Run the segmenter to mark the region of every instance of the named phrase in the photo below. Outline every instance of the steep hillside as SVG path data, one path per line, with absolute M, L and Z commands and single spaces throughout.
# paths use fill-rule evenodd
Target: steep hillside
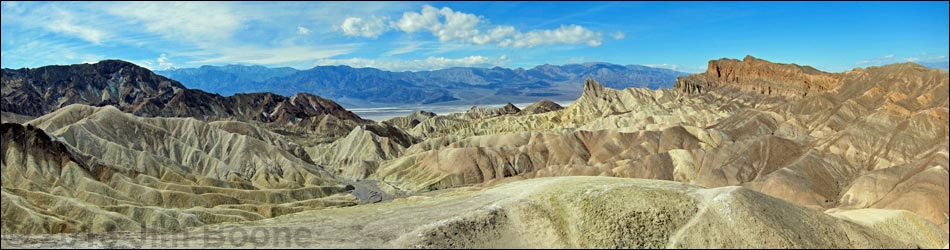
M 357 201 L 333 175 L 310 162 L 305 152 L 281 136 L 261 129 L 232 133 L 222 127 L 240 131 L 240 125 L 210 124 L 190 118 L 143 118 L 124 113 L 112 107 L 94 107 L 82 105 L 71 105 L 22 125 L 3 123 L 3 233 L 38 233 L 173 230 L 213 223 L 255 220 L 293 212 L 329 206 L 354 205 Z
M 146 117 L 191 117 L 204 120 L 232 120 L 269 123 L 277 129 L 297 133 L 316 131 L 318 135 L 341 136 L 357 125 L 368 122 L 334 102 L 314 95 L 301 93 L 288 97 L 267 93 L 240 94 L 226 97 L 184 87 L 179 82 L 157 75 L 146 69 L 124 61 L 108 60 L 93 64 L 82 64 L 63 66 L 50 66 L 33 69 L 3 70 L 2 111 L 36 118 L 72 104 L 82 104 L 94 106 L 114 106 L 124 112 Z

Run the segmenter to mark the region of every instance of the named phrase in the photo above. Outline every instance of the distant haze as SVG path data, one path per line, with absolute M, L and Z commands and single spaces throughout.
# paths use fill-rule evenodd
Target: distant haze
M 298 93 L 310 93 L 335 100 L 347 108 L 362 107 L 385 107 L 407 105 L 470 105 L 477 104 L 532 103 L 542 99 L 561 101 L 574 100 L 580 95 L 583 81 L 588 78 L 594 78 L 608 87 L 620 89 L 634 87 L 655 89 L 672 87 L 677 77 L 689 74 L 668 69 L 634 65 L 621 65 L 606 63 L 585 63 L 561 65 L 542 65 L 527 69 L 457 67 L 433 71 L 395 72 L 371 68 L 354 68 L 347 66 L 320 66 L 305 70 L 297 70 L 290 68 L 269 68 L 258 66 L 230 65 L 155 71 L 159 74 L 181 82 L 185 86 L 227 96 L 237 93 L 270 92 L 288 96 Z

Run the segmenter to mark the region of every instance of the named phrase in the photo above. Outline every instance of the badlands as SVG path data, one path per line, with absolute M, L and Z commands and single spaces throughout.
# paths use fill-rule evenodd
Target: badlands
M 2 71 L 2 85 L 2 244 L 6 247 L 125 247 L 220 248 L 225 247 L 512 248 L 947 248 L 949 199 L 948 72 L 905 63 L 830 73 L 800 65 L 775 63 L 749 56 L 742 59 L 711 60 L 706 72 L 678 78 L 673 89 L 609 89 L 591 78 L 583 82 L 583 94 L 566 108 L 544 99 L 523 109 L 510 104 L 500 108 L 474 107 L 465 113 L 437 114 L 422 111 L 385 121 L 365 120 L 327 99 L 307 93 L 288 97 L 267 93 L 240 94 L 226 97 L 184 87 L 179 83 L 123 61 Z

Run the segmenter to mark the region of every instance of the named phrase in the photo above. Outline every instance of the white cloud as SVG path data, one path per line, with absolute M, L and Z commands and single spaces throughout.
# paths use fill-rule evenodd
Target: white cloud
M 46 25 L 47 29 L 54 32 L 59 32 L 78 37 L 82 39 L 98 45 L 107 36 L 106 32 L 91 27 L 75 24 L 74 21 L 74 15 L 70 12 L 65 11 L 56 7 L 54 15 L 60 17 L 58 18 L 50 20 Z
M 236 14 L 229 4 L 225 4 L 209 2 L 131 2 L 119 4 L 109 5 L 106 10 L 114 15 L 130 19 L 134 22 L 142 25 L 146 31 L 158 34 L 170 39 L 182 39 L 196 43 L 200 46 L 207 47 L 220 46 L 222 41 L 228 41 L 237 30 L 242 27 L 244 18 Z
M 473 42 L 477 44 L 484 44 L 492 42 L 496 42 L 500 41 L 504 42 L 506 38 L 510 37 L 518 33 L 514 27 L 510 26 L 497 26 L 489 31 L 487 35 L 473 37 Z M 507 40 L 510 41 L 510 39 Z
M 645 66 L 655 68 L 660 68 L 673 70 L 682 72 L 693 73 L 698 73 L 703 72 L 707 69 L 706 68 L 701 66 L 699 67 L 684 67 L 679 65 L 673 64 L 647 64 L 642 66 Z
M 64 9 L 56 5 L 30 3 L 25 6 L 15 2 L 9 2 L 3 1 L 2 18 L 5 29 L 8 25 L 12 26 L 21 25 L 21 27 L 34 28 L 40 28 L 46 31 L 80 39 L 93 44 L 98 45 L 111 36 L 110 33 L 95 27 L 102 27 L 101 23 L 97 23 L 89 18 L 84 13 L 68 8 Z
M 403 13 L 403 17 L 394 25 L 404 32 L 411 33 L 425 29 L 434 31 L 440 27 L 441 23 L 438 18 L 439 13 L 438 9 L 429 5 L 425 5 L 420 13 L 412 12 L 407 12 Z
M 188 64 L 238 63 L 256 64 L 263 65 L 279 65 L 286 66 L 293 63 L 308 62 L 313 59 L 318 58 L 326 58 L 350 53 L 355 49 L 355 45 L 337 45 L 333 46 L 321 46 L 320 48 L 296 46 L 288 47 L 265 48 L 251 47 L 242 47 L 222 48 L 220 51 L 220 56 L 188 62 Z
M 418 50 L 418 48 L 427 43 L 425 42 L 409 42 L 411 43 L 406 43 L 406 45 L 383 53 L 384 56 L 390 56 L 404 54 L 412 52 Z
M 947 57 L 948 56 L 942 55 L 935 55 L 928 53 L 919 53 L 905 59 L 906 61 L 911 62 L 927 62 L 946 61 Z
M 91 47 L 90 43 L 78 41 L 72 41 L 56 39 L 49 40 L 43 39 L 39 36 L 32 36 L 13 38 L 9 38 L 15 41 L 25 41 L 21 43 L 17 42 L 17 46 L 6 47 L 5 44 L 2 56 L 2 63 L 4 67 L 18 68 L 21 67 L 36 67 L 54 64 L 62 65 L 73 64 L 83 61 L 88 61 L 97 62 L 105 58 L 103 55 L 88 52 L 86 48 Z
M 493 44 L 502 47 L 528 48 L 543 45 L 566 44 L 583 44 L 596 47 L 602 44 L 603 37 L 602 33 L 592 31 L 579 25 L 562 25 L 558 29 L 546 30 L 533 30 L 526 32 L 519 31 L 513 26 L 502 25 L 489 28 L 483 27 L 488 21 L 484 18 L 474 14 L 455 11 L 447 7 L 439 9 L 425 4 L 420 12 L 404 12 L 400 19 L 389 24 L 395 29 L 408 33 L 428 31 L 442 42 L 453 42 L 478 45 Z M 372 36 L 368 36 L 360 32 L 360 27 L 365 27 L 366 21 L 356 17 L 350 17 L 343 21 L 344 34 L 355 36 L 375 37 L 379 33 L 372 33 Z M 614 35 L 616 39 L 622 39 L 623 34 L 619 32 Z M 385 31 L 381 29 L 370 29 L 381 33 Z M 618 33 L 620 34 L 621 38 L 617 38 Z
M 862 60 L 856 63 L 859 65 L 877 65 L 890 63 L 894 63 L 895 62 L 894 58 L 895 56 L 894 54 L 891 54 L 881 57 Z
M 162 53 L 159 58 L 155 59 L 158 64 L 159 68 L 165 69 L 174 68 L 174 64 L 168 60 L 167 55 L 164 53 Z
M 162 53 L 159 57 L 154 60 L 149 59 L 138 61 L 133 61 L 133 63 L 151 70 L 166 70 L 175 68 L 175 64 L 171 62 L 168 58 L 166 53 Z M 82 62 L 85 63 L 87 62 Z
M 482 22 L 482 18 L 478 16 L 471 14 L 453 11 L 450 8 L 444 7 L 439 12 L 445 19 L 445 23 L 440 26 L 441 27 L 434 31 L 435 35 L 443 42 L 448 41 L 460 41 L 464 42 L 470 40 L 481 33 L 477 28 L 477 25 Z
M 611 34 L 611 37 L 615 39 L 616 40 L 621 40 L 625 38 L 625 34 L 623 32 L 619 32 L 619 31 Z
M 299 25 L 296 29 L 298 35 L 308 35 L 312 32 L 310 30 L 304 27 L 300 26 Z
M 500 43 L 502 47 L 511 46 L 517 48 L 529 47 L 529 48 L 541 45 L 562 44 L 572 44 L 585 43 L 590 46 L 594 47 L 602 45 L 602 34 L 598 32 L 594 32 L 578 25 L 562 25 L 559 29 L 553 30 L 535 30 L 523 34 L 519 33 L 514 35 L 514 39 Z
M 356 68 L 369 67 L 393 71 L 416 71 L 441 69 L 453 67 L 487 67 L 502 66 L 506 65 L 507 57 L 505 54 L 497 58 L 493 58 L 482 56 L 471 56 L 459 58 L 431 57 L 419 60 L 379 60 L 360 58 L 336 59 L 319 59 L 315 61 L 315 66 L 339 65 L 345 65 Z
M 894 54 L 889 54 L 882 57 L 873 58 L 861 60 L 856 63 L 857 66 L 867 66 L 884 65 L 896 63 L 906 62 L 929 63 L 929 62 L 944 61 L 948 58 L 946 55 L 935 54 L 931 53 L 919 53 L 906 57 L 898 57 Z
M 340 26 L 344 34 L 348 36 L 358 36 L 370 38 L 376 38 L 388 29 L 384 21 L 387 18 L 381 18 L 374 16 L 365 19 L 357 17 L 350 17 L 346 18 L 341 26 Z
M 135 60 L 130 61 L 137 65 L 154 71 L 159 70 L 166 70 L 175 68 L 173 63 L 169 60 L 166 53 L 161 53 L 159 57 L 155 59 Z M 88 63 L 84 61 L 83 63 Z

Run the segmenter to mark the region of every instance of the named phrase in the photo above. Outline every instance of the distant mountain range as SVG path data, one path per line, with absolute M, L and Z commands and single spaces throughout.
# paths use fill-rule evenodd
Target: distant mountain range
M 941 61 L 943 62 L 934 62 L 925 63 L 923 62 L 918 64 L 930 68 L 939 69 L 947 71 L 950 71 L 950 62 L 946 61 Z
M 672 87 L 677 77 L 688 74 L 672 70 L 635 65 L 626 66 L 606 63 L 586 63 L 557 66 L 545 64 L 530 69 L 484 68 L 459 67 L 430 71 L 408 72 L 394 72 L 371 68 L 354 68 L 347 66 L 320 66 L 307 70 L 234 65 L 164 70 L 156 73 L 182 82 L 185 86 L 225 95 L 231 95 L 236 93 L 271 92 L 284 95 L 290 95 L 301 92 L 311 93 L 334 99 L 344 105 L 362 107 L 396 104 L 492 104 L 510 102 L 533 102 L 543 98 L 555 100 L 574 100 L 581 94 L 583 79 L 594 78 L 611 88 L 645 87 L 653 89 Z

